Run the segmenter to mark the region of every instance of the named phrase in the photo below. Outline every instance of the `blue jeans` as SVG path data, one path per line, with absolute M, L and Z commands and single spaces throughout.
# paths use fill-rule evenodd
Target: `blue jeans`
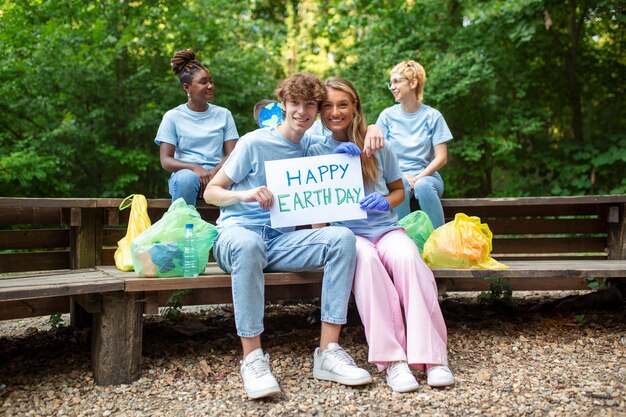
M 264 295 L 264 272 L 277 271 L 294 272 L 311 270 L 324 267 L 321 300 L 321 320 L 328 323 L 339 324 L 346 324 L 348 304 L 354 275 L 356 256 L 356 239 L 349 229 L 341 227 L 326 227 L 319 229 L 306 229 L 283 233 L 268 226 L 233 226 L 222 229 L 214 243 L 213 249 L 215 258 L 220 268 L 231 274 L 233 302 L 237 332 L 240 337 L 253 337 L 263 333 Z
M 187 204 L 195 207 L 200 188 L 200 184 L 199 177 L 192 171 L 188 169 L 183 169 L 173 173 L 168 180 L 169 190 L 172 197 L 172 202 L 181 197 L 183 197 Z
M 410 213 L 410 200 L 413 196 L 418 202 L 421 210 L 425 212 L 429 217 L 435 229 L 443 225 L 445 221 L 444 214 L 440 199 L 444 191 L 444 184 L 440 175 L 436 172 L 435 175 L 420 178 L 414 185 L 413 193 L 411 193 L 408 182 L 404 176 L 403 181 L 405 188 L 405 201 L 392 210 L 396 213 L 399 220 Z

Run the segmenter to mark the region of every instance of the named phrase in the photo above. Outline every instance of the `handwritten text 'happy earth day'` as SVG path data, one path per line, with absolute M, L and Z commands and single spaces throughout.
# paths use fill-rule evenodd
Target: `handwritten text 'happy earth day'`
M 322 188 L 277 195 L 280 212 L 287 212 L 333 204 L 337 205 L 358 203 L 361 199 L 363 190 L 359 188 L 325 187 Z M 295 172 L 286 172 L 288 186 L 299 186 L 314 184 L 320 184 L 326 181 L 334 181 L 343 179 L 348 169 L 349 164 L 332 164 L 318 166 L 317 170 L 308 169 L 303 173 L 300 169 Z

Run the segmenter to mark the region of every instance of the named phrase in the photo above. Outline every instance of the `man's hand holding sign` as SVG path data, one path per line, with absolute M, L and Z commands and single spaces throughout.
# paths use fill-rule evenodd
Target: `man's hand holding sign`
M 242 197 L 242 201 L 251 202 L 255 201 L 259 203 L 260 207 L 265 210 L 268 210 L 272 206 L 274 199 L 272 192 L 265 186 L 261 186 L 256 188 L 251 189 L 244 192 L 244 196 Z

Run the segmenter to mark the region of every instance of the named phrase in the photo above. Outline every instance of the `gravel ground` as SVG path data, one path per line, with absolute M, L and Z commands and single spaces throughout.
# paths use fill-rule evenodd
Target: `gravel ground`
M 315 380 L 312 376 L 312 356 L 319 334 L 318 309 L 314 304 L 268 305 L 264 346 L 283 391 L 278 397 L 262 400 L 248 400 L 244 393 L 238 372 L 240 349 L 235 333 L 230 305 L 186 309 L 182 323 L 174 324 L 159 316 L 146 317 L 144 332 L 142 378 L 129 385 L 101 387 L 95 385 L 89 367 L 89 333 L 66 328 L 52 329 L 47 317 L 0 322 L 0 416 L 164 416 L 311 415 L 338 416 L 402 415 L 443 416 L 470 415 L 493 416 L 543 415 L 626 416 L 626 309 L 623 302 L 615 309 L 549 310 L 547 300 L 564 294 L 524 294 L 520 297 L 516 292 L 514 303 L 479 304 L 473 294 L 451 295 L 441 302 L 448 327 L 450 366 L 456 376 L 456 386 L 434 390 L 425 384 L 424 375 L 417 374 L 421 386 L 417 392 L 404 394 L 392 393 L 374 366 L 366 363 L 367 351 L 362 329 L 355 310 L 350 311 L 349 324 L 344 327 L 341 342 L 358 362 L 374 375 L 374 383 L 358 389 Z

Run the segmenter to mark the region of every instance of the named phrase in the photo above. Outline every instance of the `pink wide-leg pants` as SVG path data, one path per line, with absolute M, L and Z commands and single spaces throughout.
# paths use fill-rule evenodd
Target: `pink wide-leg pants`
M 369 346 L 368 361 L 378 365 L 379 370 L 384 369 L 391 361 L 407 361 L 411 367 L 423 370 L 426 364 L 447 365 L 447 330 L 438 301 L 437 287 L 432 272 L 423 262 L 416 246 L 403 230 L 394 230 L 386 234 L 376 242 L 357 236 L 357 258 L 353 292 Z

